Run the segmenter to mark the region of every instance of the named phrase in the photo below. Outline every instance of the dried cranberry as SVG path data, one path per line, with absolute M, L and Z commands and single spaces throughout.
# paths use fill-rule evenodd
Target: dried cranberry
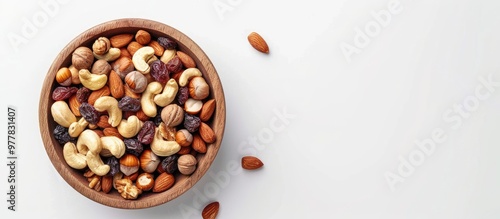
M 153 61 L 150 67 L 151 67 L 151 76 L 157 81 L 161 83 L 165 83 L 170 79 L 169 74 L 167 67 L 167 65 L 160 60 L 155 60 L 157 61 Z
M 100 115 L 99 113 L 93 106 L 86 102 L 85 102 L 80 105 L 79 110 L 82 116 L 85 120 L 91 124 L 96 124 L 99 120 Z
M 128 96 L 124 96 L 118 103 L 118 106 L 122 111 L 127 112 L 127 111 L 132 112 L 137 112 L 141 108 L 141 104 L 139 99 L 136 99 Z
M 56 101 L 64 100 L 69 98 L 70 97 L 79 90 L 75 87 L 61 87 L 63 86 L 55 88 L 52 94 L 52 99 Z

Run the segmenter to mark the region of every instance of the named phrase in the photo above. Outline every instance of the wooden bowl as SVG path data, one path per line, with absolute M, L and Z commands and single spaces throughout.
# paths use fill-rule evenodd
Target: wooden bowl
M 171 201 L 193 187 L 207 171 L 218 153 L 223 136 L 225 125 L 225 100 L 222 86 L 216 70 L 207 56 L 200 47 L 187 36 L 174 28 L 156 21 L 132 18 L 134 19 L 122 19 L 106 22 L 93 27 L 82 33 L 73 40 L 61 51 L 52 64 L 46 75 L 41 92 L 39 106 L 39 123 L 40 131 L 47 154 L 54 167 L 69 185 L 83 195 L 92 200 L 111 207 L 127 209 L 136 209 L 152 207 Z M 216 109 L 208 125 L 214 130 L 216 137 L 216 142 L 207 145 L 207 154 L 197 154 L 198 163 L 197 168 L 191 176 L 176 174 L 176 181 L 173 187 L 164 192 L 159 193 L 145 192 L 135 200 L 126 200 L 115 190 L 107 194 L 89 188 L 89 183 L 81 170 L 76 170 L 67 165 L 62 153 L 62 147 L 54 137 L 52 133 L 57 124 L 53 120 L 50 109 L 54 101 L 51 97 L 52 91 L 59 85 L 55 80 L 56 72 L 62 67 L 70 67 L 72 53 L 78 46 L 86 46 L 91 48 L 94 41 L 101 36 L 110 37 L 117 34 L 126 33 L 134 34 L 140 29 L 148 31 L 154 39 L 161 36 L 168 37 L 175 40 L 178 45 L 177 49 L 184 52 L 193 58 L 210 87 L 210 98 L 214 98 L 216 102 Z

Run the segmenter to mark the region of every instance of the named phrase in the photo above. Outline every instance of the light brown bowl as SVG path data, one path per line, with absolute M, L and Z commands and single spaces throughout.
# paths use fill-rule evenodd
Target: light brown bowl
M 136 209 L 152 207 L 169 202 L 187 191 L 196 184 L 209 168 L 216 156 L 220 147 L 225 127 L 225 100 L 222 86 L 216 70 L 207 56 L 198 45 L 187 36 L 176 29 L 162 23 L 150 20 L 132 18 L 109 21 L 91 28 L 79 35 L 64 48 L 55 59 L 47 73 L 41 92 L 39 106 L 39 123 L 40 131 L 47 154 L 54 167 L 69 185 L 83 195 L 92 200 L 108 206 L 126 209 Z M 209 123 L 216 135 L 216 142 L 207 145 L 207 153 L 197 155 L 198 163 L 196 171 L 189 176 L 176 175 L 176 182 L 174 186 L 165 192 L 159 193 L 148 192 L 144 193 L 136 200 L 124 200 L 115 189 L 108 194 L 89 188 L 87 179 L 83 177 L 82 171 L 76 170 L 68 166 L 63 158 L 62 147 L 54 137 L 52 133 L 57 124 L 53 120 L 50 110 L 53 101 L 51 97 L 52 90 L 59 85 L 55 80 L 56 73 L 60 67 L 69 67 L 71 63 L 71 54 L 77 47 L 82 46 L 92 47 L 92 43 L 100 36 L 110 37 L 122 33 L 135 33 L 140 29 L 146 30 L 155 38 L 162 36 L 167 36 L 175 40 L 178 44 L 178 49 L 184 52 L 193 58 L 210 87 L 210 98 L 216 99 L 216 109 L 212 118 Z

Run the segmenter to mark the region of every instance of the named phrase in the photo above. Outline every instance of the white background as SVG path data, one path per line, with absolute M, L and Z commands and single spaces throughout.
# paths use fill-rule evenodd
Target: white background
M 7 146 L 0 150 L 0 204 L 2 218 L 17 218 L 33 216 L 40 218 L 199 218 L 203 206 L 211 201 L 220 201 L 220 218 L 500 218 L 500 112 L 500 87 L 485 87 L 481 81 L 500 81 L 499 67 L 500 35 L 500 2 L 491 0 L 443 0 L 267 1 L 261 0 L 155 1 L 41 1 L 1 1 L 0 8 L 1 131 L 1 142 L 7 142 L 7 105 L 17 106 L 18 144 L 18 184 L 16 212 L 7 211 Z M 72 189 L 58 174 L 46 155 L 38 129 L 38 103 L 43 79 L 53 60 L 61 49 L 78 34 L 99 23 L 124 17 L 136 17 L 156 20 L 175 27 L 189 36 L 209 55 L 218 72 L 224 87 L 227 106 L 227 125 L 221 149 L 212 167 L 193 190 L 170 202 L 154 208 L 139 210 L 124 210 L 107 207 L 89 200 Z M 263 159 L 266 167 L 257 171 L 227 171 L 228 166 L 240 162 L 241 156 L 253 154 Z M 258 32 L 267 40 L 271 51 L 269 55 L 259 53 L 249 46 L 246 37 L 252 31 Z M 357 28 L 372 35 L 350 55 L 342 54 L 341 45 L 356 46 Z M 432 138 L 435 131 L 441 131 L 442 136 L 431 152 L 425 155 L 416 143 Z M 373 15 L 388 12 L 388 4 L 395 4 L 399 10 L 381 25 Z M 22 26 L 32 24 L 37 17 L 36 30 L 27 36 Z M 455 112 L 457 104 L 469 104 L 463 115 Z M 400 177 L 392 184 L 385 178 L 389 172 Z M 19 44 L 11 42 L 12 36 L 22 37 L 26 40 Z M 49 2 L 58 6 L 47 12 L 43 6 Z M 476 89 L 489 96 L 478 100 Z M 290 118 L 283 120 L 278 114 L 288 113 Z M 217 11 L 214 6 L 225 7 L 225 11 Z M 257 144 L 249 142 L 254 137 Z

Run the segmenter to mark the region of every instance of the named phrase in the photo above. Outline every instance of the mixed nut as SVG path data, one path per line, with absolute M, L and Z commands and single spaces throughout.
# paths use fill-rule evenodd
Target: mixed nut
M 63 157 L 69 166 L 82 171 L 82 176 L 88 179 L 90 188 L 107 193 L 116 190 L 124 199 L 137 199 L 143 192 L 164 192 L 173 186 L 178 175 L 190 175 L 195 171 L 198 163 L 197 154 L 206 153 L 208 145 L 216 141 L 216 136 L 209 124 L 215 109 L 215 100 L 210 97 L 210 87 L 195 62 L 187 53 L 180 51 L 176 41 L 168 37 L 154 37 L 145 30 L 140 30 L 133 34 L 129 33 L 119 34 L 108 38 L 103 36 L 96 39 L 91 47 L 78 47 L 72 54 L 70 66 L 60 68 L 56 74 L 55 79 L 58 84 L 52 91 L 53 103 L 51 107 L 51 116 L 57 124 L 53 132 L 54 137 L 63 147 Z

